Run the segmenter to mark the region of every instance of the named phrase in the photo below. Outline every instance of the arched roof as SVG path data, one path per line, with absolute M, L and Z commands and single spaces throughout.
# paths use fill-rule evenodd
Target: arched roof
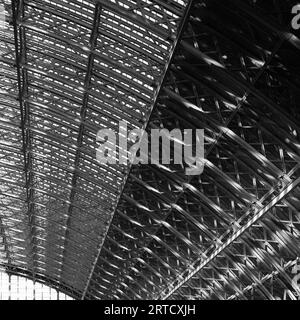
M 0 32 L 1 59 L 0 100 L 0 205 L 0 260 L 8 268 L 20 268 L 35 277 L 44 277 L 71 291 L 73 297 L 85 299 L 147 299 L 152 298 L 241 299 L 283 297 L 286 287 L 294 299 L 300 293 L 293 281 L 293 273 L 299 254 L 300 117 L 299 112 L 299 36 L 290 26 L 292 1 L 272 1 L 160 0 L 34 1 L 2 0 L 6 10 L 6 26 Z M 200 176 L 186 176 L 183 167 L 170 165 L 128 166 L 99 164 L 96 159 L 96 133 L 103 128 L 117 129 L 120 120 L 125 120 L 130 128 L 205 129 L 205 170 Z

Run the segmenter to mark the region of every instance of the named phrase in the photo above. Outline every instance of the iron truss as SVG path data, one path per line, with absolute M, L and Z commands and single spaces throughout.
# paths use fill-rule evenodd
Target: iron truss
M 185 1 L 175 0 L 165 2 L 158 0 L 152 2 L 146 1 L 32 1 L 2 1 L 6 9 L 6 28 L 1 31 L 1 197 L 1 261 L 9 267 L 16 267 L 30 271 L 33 277 L 44 276 L 73 291 L 73 296 L 81 297 L 112 216 L 126 175 L 126 167 L 116 166 L 100 166 L 96 160 L 96 133 L 103 128 L 116 128 L 121 119 L 126 120 L 131 128 L 143 128 L 150 113 L 175 42 L 186 5 Z
M 104 0 L 92 1 L 44 0 L 40 1 L 2 0 L 6 10 L 6 28 L 1 30 L 0 129 L 0 260 L 9 272 L 39 279 L 79 299 L 258 299 L 299 298 L 300 290 L 294 279 L 300 255 L 300 163 L 299 60 L 300 40 L 290 26 L 291 10 L 296 1 L 236 0 L 219 1 L 215 0 Z M 127 121 L 129 128 L 205 129 L 205 170 L 200 176 L 186 176 L 183 166 L 165 165 L 103 166 L 96 162 L 96 133 L 101 128 L 118 129 L 119 120 Z

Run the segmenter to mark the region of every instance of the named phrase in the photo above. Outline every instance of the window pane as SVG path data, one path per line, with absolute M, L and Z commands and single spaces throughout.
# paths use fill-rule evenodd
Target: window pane
M 0 300 L 32 300 L 36 299 L 37 300 L 73 300 L 73 298 L 67 296 L 63 293 L 57 291 L 57 290 L 46 285 L 38 282 L 34 282 L 31 280 L 24 277 L 13 275 L 10 276 L 4 272 L 0 272 Z
M 8 300 L 9 298 L 9 277 L 6 273 L 2 273 L 1 271 L 0 276 L 0 277 L 1 296 L 1 300 Z

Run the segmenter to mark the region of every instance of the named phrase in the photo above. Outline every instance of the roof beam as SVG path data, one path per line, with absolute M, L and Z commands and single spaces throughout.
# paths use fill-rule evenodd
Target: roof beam
M 77 149 L 74 164 L 75 169 L 73 175 L 72 182 L 72 186 L 69 199 L 70 204 L 68 210 L 68 217 L 66 222 L 66 226 L 63 249 L 63 253 L 61 273 L 61 278 L 64 270 L 64 265 L 66 258 L 66 249 L 68 242 L 68 229 L 70 225 L 73 213 L 73 203 L 75 199 L 77 183 L 79 177 L 77 172 L 79 167 L 81 155 L 81 149 L 83 142 L 83 138 L 85 127 L 85 122 L 86 116 L 89 100 L 89 90 L 91 83 L 93 69 L 95 56 L 93 52 L 96 48 L 99 29 L 102 6 L 99 2 L 96 2 L 94 12 L 94 22 L 93 27 L 90 38 L 90 52 L 88 58 L 88 62 L 84 84 L 84 89 L 85 91 L 83 97 L 82 106 L 80 112 L 81 123 L 79 129 L 77 140 Z
M 29 231 L 31 239 L 31 249 L 33 268 L 35 263 L 33 240 L 35 232 L 32 223 L 34 219 L 34 191 L 32 188 L 34 184 L 34 174 L 32 170 L 32 156 L 29 150 L 31 150 L 31 143 L 32 135 L 31 131 L 26 128 L 30 123 L 30 115 L 29 104 L 24 101 L 28 95 L 28 81 L 27 72 L 21 68 L 21 64 L 26 61 L 26 41 L 25 30 L 20 24 L 20 23 L 24 16 L 24 0 L 11 0 L 12 12 L 12 19 L 14 30 L 17 74 L 19 94 L 18 101 L 19 99 L 21 117 L 20 122 L 22 132 L 22 136 L 24 164 L 24 169 L 26 185 L 25 185 L 27 197 L 26 201 L 27 205 L 27 214 L 29 225 L 31 226 Z
M 172 60 L 175 55 L 176 50 L 179 44 L 187 22 L 189 18 L 191 9 L 195 0 L 189 0 L 187 5 L 179 28 L 177 34 L 176 38 L 173 43 L 168 60 L 166 62 L 162 77 L 160 81 L 152 104 L 143 129 L 147 128 L 153 111 L 156 105 L 159 96 L 163 89 L 163 85 L 167 76 L 167 74 L 170 68 Z M 104 238 L 102 242 L 99 246 L 98 253 L 94 262 L 84 291 L 82 297 L 84 299 L 88 291 L 91 279 L 92 279 L 97 263 L 102 251 L 102 248 L 108 233 L 111 227 L 113 219 L 118 209 L 121 200 L 124 193 L 127 182 L 131 171 L 131 166 L 128 171 L 127 177 L 126 177 L 116 205 L 113 214 L 112 214 L 110 223 Z

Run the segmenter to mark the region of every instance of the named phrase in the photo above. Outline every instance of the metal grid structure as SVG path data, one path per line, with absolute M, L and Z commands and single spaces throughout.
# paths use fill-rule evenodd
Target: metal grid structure
M 295 275 L 299 270 L 300 244 L 299 196 L 300 192 L 300 126 L 299 95 L 300 77 L 299 62 L 300 39 L 290 26 L 291 10 L 296 1 L 268 0 L 167 0 L 77 0 L 3 1 L 6 11 L 6 28 L 1 30 L 0 129 L 0 203 L 1 264 L 10 272 L 25 273 L 33 278 L 39 278 L 78 299 L 297 299 L 300 295 Z M 96 133 L 101 128 L 118 129 L 119 120 L 127 121 L 129 128 L 205 129 L 205 170 L 200 176 L 186 176 L 183 165 L 100 165 L 96 160 Z
M 0 271 L 0 300 L 73 300 L 72 298 L 61 292 L 57 289 L 55 289 L 51 286 L 48 286 L 41 282 L 31 280 L 19 274 L 15 275 Z

